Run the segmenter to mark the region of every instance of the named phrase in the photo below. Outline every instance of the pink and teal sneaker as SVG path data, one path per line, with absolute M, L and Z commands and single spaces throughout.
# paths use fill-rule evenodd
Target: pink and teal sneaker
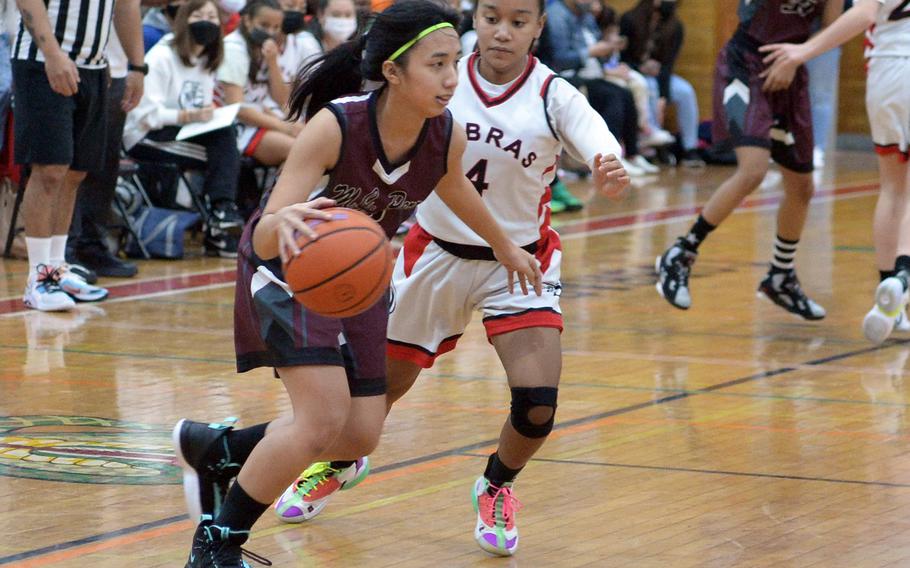
M 331 497 L 339 490 L 345 490 L 355 487 L 369 474 L 369 457 L 362 457 L 346 468 L 340 470 L 333 468 L 329 462 L 316 462 L 306 469 L 296 481 L 287 488 L 275 505 L 276 514 L 280 520 L 290 523 L 299 523 L 312 519 L 324 509 Z
M 475 540 L 482 549 L 492 554 L 503 556 L 512 556 L 517 550 L 519 537 L 515 520 L 515 513 L 521 508 L 521 504 L 513 494 L 511 483 L 507 483 L 500 487 L 492 486 L 485 477 L 480 476 L 475 483 L 472 494 L 474 509 L 477 514 L 477 523 L 474 533 Z

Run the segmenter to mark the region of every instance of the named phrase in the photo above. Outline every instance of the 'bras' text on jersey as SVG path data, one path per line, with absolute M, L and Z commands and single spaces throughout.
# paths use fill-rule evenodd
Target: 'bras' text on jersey
M 468 142 L 482 141 L 487 144 L 493 144 L 504 151 L 512 154 L 516 160 L 519 160 L 524 168 L 528 168 L 536 160 L 537 156 L 533 151 L 522 157 L 521 153 L 522 143 L 521 139 L 516 139 L 507 145 L 503 146 L 502 142 L 505 135 L 504 131 L 495 127 L 490 127 L 484 136 L 480 125 L 475 123 L 467 122 L 465 125 L 465 131 Z

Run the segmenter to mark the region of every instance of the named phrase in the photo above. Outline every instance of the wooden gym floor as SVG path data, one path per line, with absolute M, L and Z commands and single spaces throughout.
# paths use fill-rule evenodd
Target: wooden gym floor
M 910 337 L 898 336 L 877 349 L 864 341 L 859 327 L 877 281 L 870 235 L 877 176 L 872 153 L 840 153 L 818 177 L 818 191 L 797 260 L 804 287 L 830 312 L 822 323 L 805 323 L 754 296 L 771 250 L 779 177 L 773 170 L 763 186 L 704 246 L 692 277 L 693 308 L 686 313 L 672 309 L 654 293 L 654 256 L 691 223 L 694 211 L 731 170 L 667 170 L 659 177 L 645 178 L 618 204 L 594 197 L 584 183 L 571 184 L 589 203 L 584 212 L 555 218 L 564 236 L 565 357 L 557 428 L 519 480 L 521 547 L 514 559 L 493 559 L 475 546 L 469 492 L 495 441 L 509 402 L 502 369 L 475 320 L 455 352 L 443 358 L 392 412 L 366 483 L 337 497 L 319 518 L 305 526 L 282 525 L 268 512 L 256 526 L 249 547 L 281 566 L 381 566 L 890 567 L 910 566 L 910 470 L 904 368 L 910 354 Z M 168 435 L 179 417 L 214 420 L 237 415 L 248 426 L 289 408 L 279 383 L 266 371 L 240 376 L 234 374 L 232 336 L 233 263 L 194 255 L 181 262 L 142 262 L 139 279 L 109 282 L 114 299 L 61 315 L 23 311 L 19 298 L 27 267 L 20 260 L 0 263 L 0 566 L 174 567 L 184 564 L 192 537 Z

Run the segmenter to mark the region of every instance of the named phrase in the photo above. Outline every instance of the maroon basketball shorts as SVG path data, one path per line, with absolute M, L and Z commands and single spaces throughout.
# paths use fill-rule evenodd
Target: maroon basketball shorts
M 813 171 L 813 139 L 807 69 L 800 67 L 788 89 L 771 93 L 762 92 L 763 79 L 758 76 L 765 67 L 760 53 L 731 41 L 718 54 L 714 85 L 714 100 L 713 142 L 720 150 L 750 146 L 769 149 L 773 160 L 783 167 L 796 172 L 807 173 Z
M 309 311 L 293 298 L 289 288 L 283 281 L 279 260 L 264 262 L 253 253 L 251 242 L 252 231 L 258 218 L 256 213 L 245 229 L 238 248 L 238 270 L 235 295 L 234 328 L 237 370 L 242 373 L 258 367 L 276 368 L 312 365 L 341 366 L 345 368 L 351 396 L 374 396 L 386 393 L 386 332 L 388 320 L 389 298 L 387 294 L 365 312 L 349 318 L 329 318 Z

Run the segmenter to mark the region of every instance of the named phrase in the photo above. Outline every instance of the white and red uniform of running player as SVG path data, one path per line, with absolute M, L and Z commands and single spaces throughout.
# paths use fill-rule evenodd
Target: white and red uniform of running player
M 465 224 L 433 193 L 417 209 L 417 223 L 408 234 L 393 275 L 393 298 L 388 333 L 388 356 L 430 367 L 438 356 L 452 349 L 475 311 L 482 311 L 488 337 L 530 327 L 551 327 L 561 329 L 563 325 L 559 306 L 561 249 L 558 234 L 549 226 L 550 187 L 562 149 L 592 167 L 596 153 L 621 155 L 620 146 L 599 114 L 592 109 L 583 95 L 532 56 L 522 74 L 509 84 L 497 85 L 485 81 L 477 71 L 478 55 L 474 53 L 460 60 L 458 86 L 448 107 L 469 138 L 462 163 L 466 176 L 474 183 L 487 207 L 513 241 L 536 255 L 543 273 L 544 295 L 509 293 L 507 271 L 494 258 L 487 244 Z
M 873 141 L 877 152 L 882 155 L 898 153 L 905 162 L 910 158 L 910 89 L 907 84 L 910 73 L 910 0 L 878 0 L 882 5 L 878 12 L 876 22 L 867 35 L 867 55 L 869 59 L 866 99 Z

